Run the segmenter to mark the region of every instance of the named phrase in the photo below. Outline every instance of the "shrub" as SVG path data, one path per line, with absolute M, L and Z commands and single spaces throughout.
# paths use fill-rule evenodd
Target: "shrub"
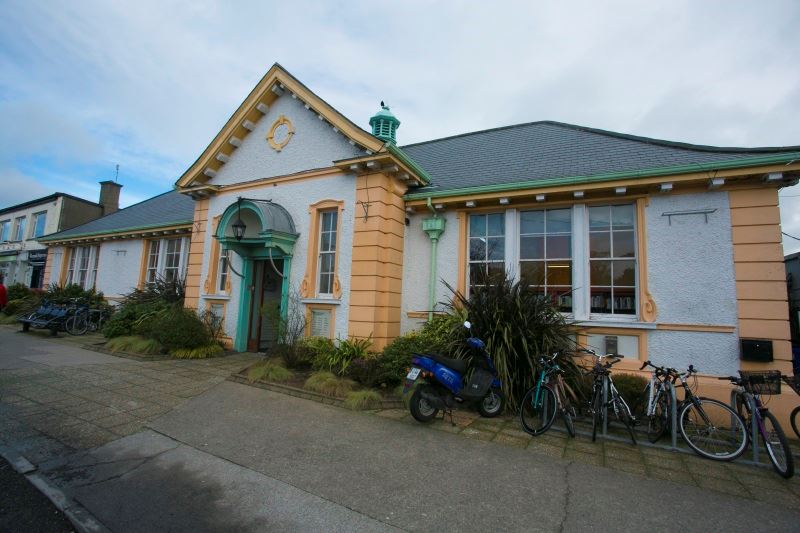
M 173 357 L 180 359 L 201 359 L 214 357 L 219 355 L 225 351 L 220 344 L 213 342 L 212 343 L 194 348 L 181 348 L 172 350 L 170 353 Z
M 350 378 L 359 383 L 367 387 L 374 387 L 382 383 L 381 376 L 381 360 L 376 356 L 371 353 L 368 357 L 355 359 L 349 364 L 347 372 Z
M 16 315 L 29 313 L 34 311 L 40 305 L 40 300 L 34 296 L 30 295 L 20 299 L 9 299 L 8 303 L 3 309 L 3 313 L 7 315 Z
M 178 349 L 190 349 L 208 345 L 212 342 L 211 336 L 205 325 L 194 311 L 174 305 L 160 311 L 154 312 L 144 320 L 140 319 L 134 330 L 137 334 L 157 340 L 166 350 L 171 352 Z
M 275 360 L 272 360 L 257 364 L 249 368 L 247 378 L 251 383 L 261 380 L 277 382 L 287 381 L 294 377 L 294 373 Z
M 435 314 L 432 320 L 425 323 L 418 333 L 422 337 L 427 341 L 428 345 L 425 351 L 440 352 L 449 352 L 451 347 L 455 331 L 459 333 L 463 330 L 463 323 L 466 319 L 466 314 L 461 309 L 451 309 L 451 313 L 439 314 Z
M 448 286 L 455 296 L 448 305 L 454 314 L 465 312 L 473 327 L 473 333 L 484 341 L 495 365 L 507 399 L 508 410 L 517 410 L 522 396 L 533 384 L 534 374 L 538 366 L 538 355 L 574 348 L 574 343 L 569 325 L 550 297 L 541 295 L 529 289 L 527 283 L 515 282 L 504 274 L 489 277 L 472 289 L 469 299 Z M 452 345 L 457 356 L 464 357 L 470 353 L 462 341 L 468 333 L 462 328 L 454 328 Z M 559 365 L 569 373 L 574 372 L 575 366 L 571 357 L 565 355 L 558 360 Z
M 148 283 L 145 287 L 141 289 L 137 288 L 125 296 L 122 303 L 123 306 L 132 305 L 159 303 L 176 304 L 183 305 L 185 296 L 185 281 L 181 279 L 167 280 L 159 275 L 152 283 Z
M 328 396 L 342 397 L 351 391 L 354 385 L 352 380 L 340 378 L 330 372 L 323 371 L 312 374 L 306 381 L 304 385 L 306 389 Z
M 81 286 L 76 284 L 64 285 L 59 285 L 55 283 L 51 283 L 42 295 L 43 299 L 55 304 L 66 304 L 76 299 L 80 300 L 93 308 L 108 307 L 108 304 L 103 296 L 103 292 L 98 292 L 94 289 L 84 290 Z
M 314 355 L 312 365 L 315 370 L 331 372 L 341 376 L 345 374 L 350 364 L 354 359 L 365 358 L 369 355 L 368 349 L 371 344 L 371 339 L 351 339 L 339 341 L 338 347 L 329 339 L 319 337 L 315 338 L 310 338 L 305 340 L 305 346 L 311 349 Z
M 147 355 L 151 355 L 161 353 L 162 347 L 157 341 L 139 336 L 120 336 L 109 340 L 105 345 L 113 352 L 127 352 Z
M 646 378 L 638 375 L 626 373 L 621 373 L 612 375 L 614 384 L 620 394 L 630 408 L 633 413 L 641 412 L 642 408 L 641 404 L 643 399 L 643 392 L 648 382 Z
M 156 314 L 169 308 L 169 304 L 165 302 L 153 301 L 154 302 L 140 304 L 130 303 L 120 305 L 105 325 L 102 333 L 107 337 L 111 338 L 119 336 L 131 335 L 145 330 L 144 323 Z
M 386 346 L 380 359 L 380 372 L 377 380 L 388 385 L 393 385 L 402 382 L 411 363 L 411 357 L 413 353 L 424 353 L 438 350 L 432 350 L 434 346 L 431 340 L 420 332 L 412 332 L 405 335 L 395 338 L 390 344 Z
M 7 298 L 9 303 L 13 300 L 22 300 L 32 295 L 31 291 L 28 287 L 21 283 L 16 283 L 7 287 Z
M 343 404 L 347 408 L 355 410 L 378 409 L 382 408 L 382 398 L 377 392 L 369 390 L 361 390 L 348 393 Z
M 303 369 L 311 367 L 314 356 L 314 352 L 303 343 L 298 343 L 294 345 L 282 344 L 277 344 L 270 349 L 270 355 L 281 358 L 284 362 L 287 368 L 294 369 Z

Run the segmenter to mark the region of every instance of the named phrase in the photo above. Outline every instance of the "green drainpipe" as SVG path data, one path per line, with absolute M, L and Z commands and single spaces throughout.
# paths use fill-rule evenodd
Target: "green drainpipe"
M 437 273 L 437 254 L 438 240 L 444 232 L 446 220 L 438 215 L 432 205 L 429 197 L 427 203 L 429 209 L 433 212 L 433 216 L 423 220 L 422 227 L 430 239 L 432 244 L 431 249 L 430 275 L 429 284 L 429 302 L 428 321 L 433 320 L 433 310 L 435 306 L 435 300 Z

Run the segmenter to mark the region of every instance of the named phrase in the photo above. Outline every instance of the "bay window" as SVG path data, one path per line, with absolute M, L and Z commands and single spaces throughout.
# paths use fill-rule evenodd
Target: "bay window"
M 551 298 L 560 311 L 573 314 L 575 320 L 610 319 L 634 320 L 638 313 L 636 205 L 629 204 L 576 205 L 546 209 L 508 209 L 503 212 L 469 214 L 467 225 L 467 289 L 481 285 L 488 276 L 505 271 L 514 279 L 518 279 L 532 290 Z

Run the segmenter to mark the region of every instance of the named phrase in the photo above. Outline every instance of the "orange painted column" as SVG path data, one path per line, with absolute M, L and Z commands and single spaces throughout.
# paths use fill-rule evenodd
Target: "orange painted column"
M 401 303 L 405 209 L 402 197 L 407 187 L 394 178 L 382 173 L 374 173 L 356 177 L 356 202 L 350 287 L 349 336 L 361 338 L 373 337 L 373 350 L 382 350 L 389 342 L 400 334 Z
M 51 282 L 50 278 L 52 271 L 52 265 L 54 260 L 54 248 L 49 245 L 46 261 L 43 278 L 43 288 L 48 288 Z
M 205 240 L 208 222 L 208 199 L 196 200 L 193 224 L 188 257 L 188 264 L 186 280 L 186 286 L 185 307 L 197 309 L 199 303 L 201 276 Z
M 791 373 L 791 350 L 787 287 L 781 239 L 780 214 L 778 203 L 778 188 L 760 188 L 756 189 L 735 190 L 729 192 L 738 313 L 739 336 L 743 338 L 766 339 L 773 341 L 774 362 L 768 363 L 741 362 L 742 369 L 779 369 L 785 373 Z

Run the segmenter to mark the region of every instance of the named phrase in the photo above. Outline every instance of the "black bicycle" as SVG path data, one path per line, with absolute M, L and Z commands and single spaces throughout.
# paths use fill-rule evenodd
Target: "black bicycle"
M 595 359 L 593 367 L 584 375 L 593 375 L 592 390 L 589 404 L 592 415 L 592 441 L 596 441 L 597 431 L 607 422 L 608 410 L 612 410 L 617 419 L 626 427 L 633 444 L 637 444 L 634 428 L 636 421 L 629 407 L 614 385 L 610 369 L 623 357 L 616 354 L 601 355 L 589 349 L 581 349 L 576 352 L 592 355 Z
M 729 461 L 738 457 L 746 450 L 745 426 L 739 415 L 725 403 L 709 398 L 695 396 L 697 370 L 691 364 L 685 373 L 672 368 L 655 365 L 649 361 L 645 361 L 639 370 L 650 367 L 654 370 L 653 377 L 645 390 L 645 410 L 644 415 L 648 421 L 648 436 L 651 442 L 656 442 L 667 432 L 672 430 L 671 416 L 673 392 L 677 384 L 684 390 L 684 399 L 675 406 L 678 428 L 682 437 L 692 450 L 700 456 L 711 459 Z

